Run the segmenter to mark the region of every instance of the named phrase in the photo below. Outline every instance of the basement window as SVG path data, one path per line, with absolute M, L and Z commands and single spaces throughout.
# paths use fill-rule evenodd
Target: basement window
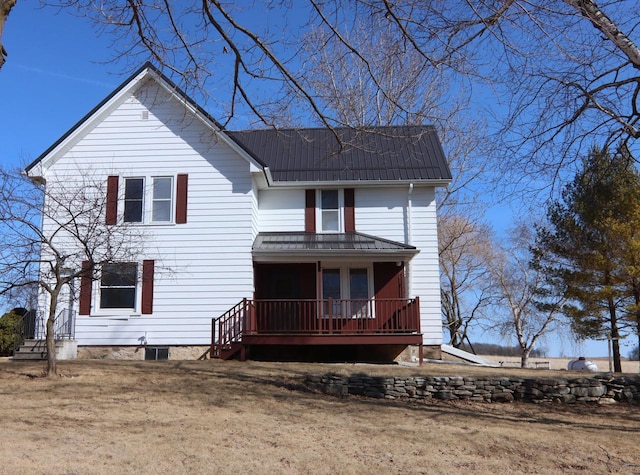
M 169 347 L 145 347 L 145 360 L 169 360 Z

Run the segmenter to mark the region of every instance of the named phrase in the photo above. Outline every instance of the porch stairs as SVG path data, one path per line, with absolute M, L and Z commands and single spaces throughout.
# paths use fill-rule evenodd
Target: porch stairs
M 14 328 L 14 346 L 13 361 L 38 361 L 47 359 L 46 340 L 34 337 L 44 334 L 44 318 L 38 318 L 33 312 L 27 312 L 16 324 Z M 75 338 L 75 312 L 63 309 L 54 320 L 54 330 L 55 350 L 57 359 L 77 359 L 77 342 Z
M 13 361 L 39 361 L 47 359 L 46 340 L 27 339 L 16 349 L 14 350 Z M 55 349 L 57 359 L 74 359 L 77 355 L 77 346 L 75 340 L 55 340 Z
M 46 344 L 44 340 L 27 339 L 14 351 L 13 358 L 14 361 L 34 361 L 45 360 L 47 357 Z
M 242 337 L 243 329 L 246 323 L 245 317 L 252 311 L 254 307 L 253 303 L 244 298 L 243 300 L 234 306 L 222 315 L 212 321 L 212 343 L 210 357 L 225 360 L 229 360 L 234 358 L 240 354 L 240 359 L 244 361 L 244 346 L 242 342 Z

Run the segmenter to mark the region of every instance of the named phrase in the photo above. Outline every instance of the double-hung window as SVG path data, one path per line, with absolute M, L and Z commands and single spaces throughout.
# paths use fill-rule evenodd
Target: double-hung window
M 172 222 L 173 197 L 173 181 L 172 177 L 152 177 L 152 199 L 151 222 Z
M 102 271 L 100 281 L 100 309 L 136 309 L 136 293 L 138 278 L 138 265 L 134 262 L 127 262 L 125 263 L 118 263 L 106 264 L 102 267 Z
M 155 265 L 155 261 L 150 259 L 144 259 L 141 264 L 137 262 L 118 262 L 104 264 L 97 269 L 99 273 L 94 280 L 93 267 L 89 261 L 82 262 L 82 273 L 80 285 L 79 315 L 103 316 L 149 314 L 153 314 L 153 304 Z
M 124 181 L 125 186 L 124 201 L 124 222 L 133 223 L 138 223 L 143 222 L 144 198 L 144 178 L 126 178 Z
M 341 221 L 341 190 L 320 190 L 320 224 L 319 229 L 323 232 L 339 232 L 342 230 Z

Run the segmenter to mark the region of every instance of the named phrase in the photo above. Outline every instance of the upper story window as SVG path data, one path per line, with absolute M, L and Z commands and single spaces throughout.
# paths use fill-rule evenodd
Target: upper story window
M 353 232 L 356 230 L 355 215 L 355 192 L 353 188 L 347 188 L 343 189 L 326 189 L 322 190 L 314 189 L 308 189 L 305 193 L 305 205 L 304 224 L 306 232 L 325 232 L 330 233 Z
M 173 197 L 173 181 L 172 177 L 154 177 L 153 179 L 151 222 L 172 222 Z
M 183 224 L 187 222 L 187 185 L 188 175 L 180 174 L 176 176 L 144 177 L 127 177 L 120 180 L 120 185 L 124 188 L 120 195 L 118 191 L 119 176 L 110 176 L 107 183 L 107 201 L 106 224 L 116 224 L 119 212 L 123 221 L 127 223 L 172 223 Z M 118 200 L 124 206 L 119 210 Z
M 143 221 L 144 193 L 144 178 L 128 178 L 124 180 L 125 184 L 124 203 L 124 222 L 134 223 Z
M 320 190 L 320 211 L 319 216 L 320 222 L 319 229 L 324 232 L 339 232 L 342 230 L 341 215 L 342 190 Z

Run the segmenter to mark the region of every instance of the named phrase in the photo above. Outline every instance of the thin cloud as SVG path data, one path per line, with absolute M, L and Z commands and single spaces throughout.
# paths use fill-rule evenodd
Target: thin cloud
M 48 71 L 38 68 L 30 66 L 19 64 L 13 64 L 13 68 L 14 67 L 31 72 L 48 76 L 76 82 L 81 83 L 97 86 L 108 89 L 112 89 L 115 87 L 113 84 L 89 79 L 56 72 Z

